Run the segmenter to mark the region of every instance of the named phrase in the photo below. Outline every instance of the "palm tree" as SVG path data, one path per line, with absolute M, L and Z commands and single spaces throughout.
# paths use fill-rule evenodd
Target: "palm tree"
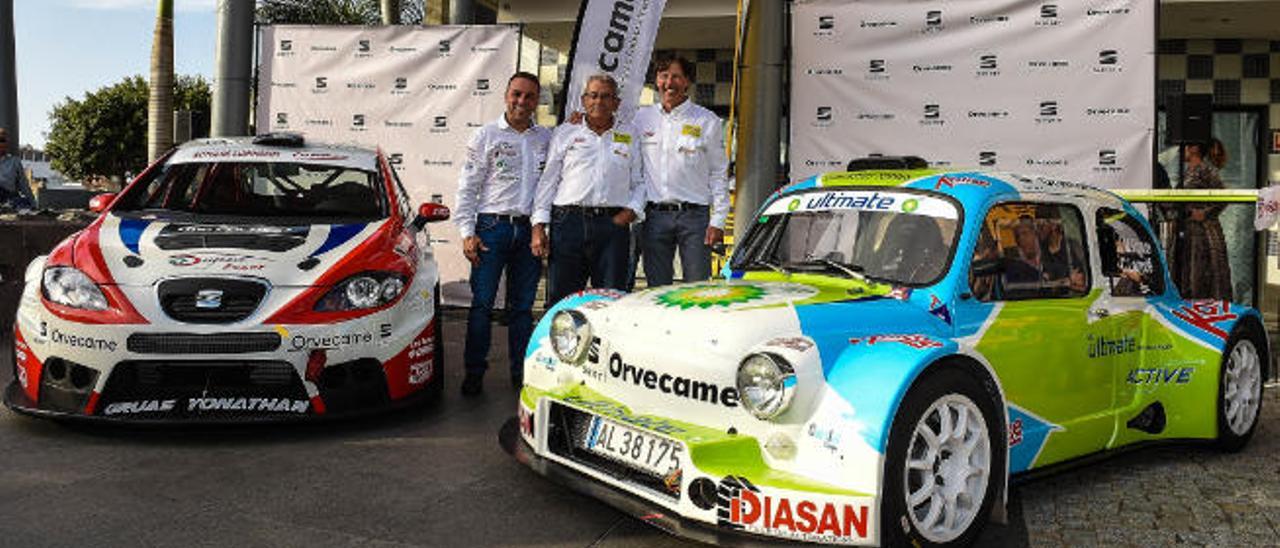
M 257 10 L 257 21 L 262 24 L 360 25 L 378 25 L 382 23 L 381 10 L 381 0 L 259 0 Z M 423 23 L 425 10 L 422 0 L 401 0 L 399 8 L 401 24 L 415 25 Z
M 154 161 L 173 146 L 173 107 L 174 91 L 173 0 L 158 0 L 156 24 L 154 29 L 150 71 L 150 87 L 148 105 L 148 162 Z

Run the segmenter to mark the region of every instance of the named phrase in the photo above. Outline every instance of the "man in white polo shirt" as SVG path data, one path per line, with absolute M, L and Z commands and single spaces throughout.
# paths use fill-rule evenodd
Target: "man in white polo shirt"
M 532 254 L 530 216 L 535 190 L 551 137 L 551 130 L 534 125 L 532 118 L 538 103 L 540 87 L 537 77 L 527 72 L 517 72 L 509 80 L 504 97 L 505 109 L 503 116 L 477 130 L 468 144 L 466 162 L 461 174 L 454 218 L 463 239 L 464 254 L 472 265 L 470 280 L 472 295 L 464 352 L 465 377 L 460 390 L 466 396 L 481 393 L 490 345 L 492 308 L 504 268 L 507 278 L 508 338 L 512 386 L 519 388 L 522 383 L 523 359 L 532 328 L 531 311 L 541 273 L 541 261 Z
M 642 215 L 645 191 L 638 138 L 629 124 L 616 122 L 615 114 L 620 104 L 616 80 L 605 74 L 597 74 L 588 79 L 582 98 L 585 116 L 582 124 L 565 123 L 556 128 L 534 202 L 532 249 L 537 256 L 549 256 L 549 304 L 586 287 L 624 289 L 627 281 L 630 250 L 630 224 Z
M 713 112 L 692 102 L 688 96 L 690 62 L 682 57 L 662 56 L 655 61 L 655 85 L 660 102 L 640 109 L 632 123 L 640 133 L 645 172 L 647 205 L 639 239 L 647 285 L 651 287 L 671 284 L 674 276 L 673 259 L 678 249 L 685 282 L 707 280 L 711 275 L 711 247 L 723 241 L 723 228 L 730 208 L 726 176 L 728 161 L 723 141 L 722 122 Z

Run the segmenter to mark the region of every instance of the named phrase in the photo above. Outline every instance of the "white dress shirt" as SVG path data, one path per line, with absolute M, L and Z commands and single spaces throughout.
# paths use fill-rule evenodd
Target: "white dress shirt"
M 474 133 L 467 146 L 466 161 L 460 174 L 454 218 L 462 237 L 475 236 L 477 213 L 488 213 L 526 216 L 531 214 L 536 186 L 545 161 L 552 131 L 534 124 L 522 132 L 510 126 L 503 115 L 497 120 L 484 125 Z
M 601 135 L 590 129 L 585 120 L 580 124 L 565 123 L 556 128 L 552 138 L 545 170 L 539 180 L 532 218 L 533 223 L 549 224 L 552 206 L 572 205 L 594 207 L 623 207 L 632 209 L 640 219 L 644 216 L 645 190 L 639 140 L 630 123 L 616 123 Z
M 722 121 L 713 113 L 687 99 L 667 113 L 659 103 L 639 109 L 632 122 L 641 135 L 648 202 L 659 203 L 687 202 L 710 206 L 710 225 L 723 229 L 729 210 L 729 195 L 726 177 L 728 161 L 723 142 Z

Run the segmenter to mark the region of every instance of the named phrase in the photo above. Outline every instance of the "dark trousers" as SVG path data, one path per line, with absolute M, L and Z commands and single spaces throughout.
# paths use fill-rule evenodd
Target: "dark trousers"
M 507 279 L 507 292 L 506 296 L 510 366 L 512 375 L 519 376 L 523 374 L 523 361 L 532 329 L 531 311 L 541 273 L 541 263 L 532 253 L 530 247 L 530 226 L 527 222 L 515 223 L 482 214 L 477 219 L 476 234 L 488 249 L 479 251 L 480 262 L 472 266 L 470 280 L 472 295 L 464 352 L 464 362 L 467 373 L 483 374 L 487 368 L 487 356 L 490 348 L 492 311 L 502 273 L 505 268 Z
M 709 280 L 711 267 L 711 248 L 705 245 L 706 231 L 709 225 L 709 208 L 695 208 L 671 211 L 660 211 L 651 207 L 647 210 L 640 240 L 643 251 L 642 255 L 647 285 L 653 287 L 672 284 L 674 275 L 673 258 L 679 252 L 684 282 Z
M 548 307 L 566 296 L 585 289 L 588 283 L 594 288 L 608 288 L 625 290 L 628 276 L 630 249 L 630 227 L 616 225 L 611 214 L 587 214 L 574 209 L 555 208 L 552 213 L 550 241 L 551 245 L 548 278 L 549 294 Z

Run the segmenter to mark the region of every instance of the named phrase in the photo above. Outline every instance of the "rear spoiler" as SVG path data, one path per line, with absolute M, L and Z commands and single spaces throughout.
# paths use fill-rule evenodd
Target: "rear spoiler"
M 1116 189 L 1110 191 L 1132 203 L 1256 203 L 1258 199 L 1258 190 L 1248 189 L 1200 189 L 1196 190 L 1184 189 Z

